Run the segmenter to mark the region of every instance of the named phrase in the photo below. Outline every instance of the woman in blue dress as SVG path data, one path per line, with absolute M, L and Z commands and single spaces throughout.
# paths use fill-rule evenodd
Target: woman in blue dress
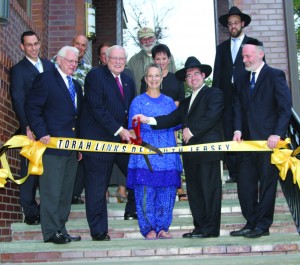
M 141 234 L 147 239 L 164 238 L 172 238 L 168 231 L 172 221 L 172 216 L 176 195 L 177 188 L 181 185 L 180 180 L 180 176 L 182 169 L 179 153 L 172 153 L 160 155 L 148 155 L 153 171 L 150 171 L 142 155 L 131 154 L 128 167 L 127 187 L 134 189 L 135 195 L 137 214 Z M 135 114 L 143 114 L 151 117 L 162 115 L 166 115 L 176 109 L 176 105 L 171 98 L 160 93 L 160 85 L 162 81 L 162 72 L 161 68 L 158 64 L 152 63 L 145 68 L 145 79 L 147 86 L 147 91 L 134 99 L 131 105 L 129 113 L 129 122 Z M 174 133 L 175 128 L 158 130 L 153 130 L 148 124 L 141 124 L 141 136 L 144 141 L 158 148 L 176 146 L 175 134 Z

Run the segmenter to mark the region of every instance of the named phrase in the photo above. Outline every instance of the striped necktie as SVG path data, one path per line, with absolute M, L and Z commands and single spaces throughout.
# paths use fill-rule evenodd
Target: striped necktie
M 67 75 L 68 84 L 68 88 L 70 95 L 71 98 L 75 109 L 76 111 L 76 107 L 75 98 L 76 94 L 73 81 L 72 82 L 72 77 L 68 76 Z

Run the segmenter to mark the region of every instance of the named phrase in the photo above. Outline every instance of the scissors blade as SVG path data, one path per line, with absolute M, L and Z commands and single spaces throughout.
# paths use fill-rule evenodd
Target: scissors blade
M 141 146 L 142 146 L 150 150 L 155 152 L 156 153 L 160 155 L 163 155 L 163 153 L 157 148 L 151 145 L 146 142 L 142 141 Z

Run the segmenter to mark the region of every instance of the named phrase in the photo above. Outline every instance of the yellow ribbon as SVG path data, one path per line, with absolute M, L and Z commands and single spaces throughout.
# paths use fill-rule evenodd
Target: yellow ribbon
M 42 175 L 43 171 L 42 157 L 46 148 L 90 152 L 107 152 L 120 153 L 143 154 L 155 154 L 154 152 L 144 147 L 134 145 L 100 141 L 82 139 L 68 138 L 61 138 L 51 137 L 48 146 L 38 141 L 31 141 L 25 136 L 17 135 L 8 140 L 3 146 L 10 148 L 22 148 L 20 154 L 29 159 L 28 175 L 21 179 L 15 180 L 12 174 L 4 152 L 0 158 L 3 169 L 0 169 L 0 187 L 4 187 L 7 177 L 18 184 L 23 183 L 30 174 L 38 175 Z M 289 168 L 292 171 L 294 184 L 298 183 L 300 189 L 300 168 L 300 162 L 294 155 L 292 150 L 287 149 L 291 139 L 287 139 L 279 142 L 276 149 L 272 150 L 267 147 L 267 141 L 243 141 L 239 143 L 235 141 L 222 142 L 202 144 L 186 146 L 160 148 L 162 153 L 185 152 L 212 152 L 229 151 L 233 152 L 250 151 L 265 151 L 274 152 L 271 156 L 271 163 L 276 165 L 278 167 L 282 180 L 285 180 Z

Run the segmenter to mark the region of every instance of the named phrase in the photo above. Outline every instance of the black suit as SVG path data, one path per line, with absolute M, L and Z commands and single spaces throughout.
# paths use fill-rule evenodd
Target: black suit
M 218 236 L 220 229 L 221 207 L 221 180 L 220 161 L 224 157 L 221 152 L 188 152 L 182 154 L 184 168 L 186 176 L 186 180 L 189 202 L 194 221 L 195 231 L 199 233 L 205 233 Z M 167 128 L 182 124 L 183 129 L 187 127 L 194 136 L 189 141 L 188 145 L 209 143 L 222 141 L 221 129 L 221 120 L 224 103 L 223 94 L 221 90 L 217 88 L 212 88 L 203 86 L 197 96 L 188 112 L 191 96 L 182 101 L 177 109 L 168 115 L 156 117 L 157 125 L 152 127 L 158 129 Z
M 134 82 L 132 78 L 124 73 L 121 73 L 120 77 L 124 92 L 124 99 L 122 96 L 116 81 L 107 66 L 93 68 L 87 75 L 85 79 L 85 93 L 82 113 L 81 126 L 81 138 L 121 143 L 121 139 L 119 135 L 114 135 L 122 125 L 123 129 L 128 127 L 128 113 L 129 107 L 136 93 Z M 83 154 L 83 161 L 86 174 L 85 184 L 86 210 L 87 218 L 91 232 L 91 236 L 95 237 L 100 234 L 108 232 L 106 194 L 114 162 L 118 165 L 122 172 L 127 176 L 127 172 L 129 155 L 125 154 L 105 153 L 97 153 L 87 152 Z M 130 212 L 135 212 L 135 206 L 133 198 L 128 194 L 128 201 L 125 211 Z
M 233 80 L 240 75 L 246 71 L 243 61 L 242 54 L 242 47 L 240 47 L 237 54 L 234 62 L 232 61 L 231 48 L 231 38 L 217 46 L 214 66 L 213 81 L 213 86 L 218 87 L 223 91 L 224 95 L 224 102 L 223 123 L 223 127 L 224 139 L 227 141 L 231 141 L 233 136 L 233 111 L 232 107 L 233 103 L 233 95 L 234 87 Z M 237 175 L 237 154 L 233 152 L 234 153 L 226 153 L 226 164 L 231 178 L 236 179 Z M 243 44 L 252 39 L 245 35 L 242 44 Z
M 26 127 L 29 126 L 25 113 L 25 98 L 32 84 L 34 79 L 39 73 L 36 67 L 25 57 L 12 67 L 10 71 L 10 92 L 13 108 L 19 121 L 21 129 L 21 133 L 26 136 Z M 24 214 L 26 219 L 31 220 L 36 218 L 36 216 L 39 216 L 39 207 L 37 203 L 35 198 L 38 185 L 38 177 L 36 176 L 30 175 L 26 181 L 20 186 L 20 203 L 23 209 Z M 21 168 L 20 177 L 23 177 L 27 175 L 28 163 L 26 159 L 21 155 Z M 40 59 L 42 63 L 44 72 L 55 68 L 53 63 L 49 61 L 44 59 Z
M 74 138 L 78 137 L 80 112 L 82 100 L 82 90 L 80 85 L 77 81 L 73 79 L 74 87 L 76 92 L 77 106 L 75 110 L 68 88 L 62 76 L 56 68 L 54 70 L 40 74 L 36 77 L 26 99 L 26 113 L 29 124 L 35 135 L 38 140 L 44 136 Z M 58 230 L 64 234 L 68 234 L 65 225 L 67 221 L 71 207 L 72 194 L 77 168 L 77 153 L 73 151 L 54 149 L 47 148 L 43 156 L 43 161 L 44 171 L 40 178 L 41 221 L 41 225 L 44 241 L 50 239 Z
M 291 98 L 290 91 L 286 82 L 284 71 L 272 68 L 265 64 L 258 75 L 253 94 L 250 96 L 249 90 L 250 76 L 250 72 L 246 72 L 237 79 L 236 86 L 237 91 L 234 98 L 234 130 L 238 130 L 242 132 L 242 138 L 245 140 L 267 140 L 270 135 L 277 135 L 284 139 L 291 115 Z M 272 225 L 273 219 L 277 184 L 278 178 L 278 168 L 270 163 L 271 159 L 271 152 L 252 152 L 241 154 L 237 183 L 238 185 L 238 195 L 243 215 L 247 221 L 247 228 L 252 229 L 257 227 L 265 231 Z

